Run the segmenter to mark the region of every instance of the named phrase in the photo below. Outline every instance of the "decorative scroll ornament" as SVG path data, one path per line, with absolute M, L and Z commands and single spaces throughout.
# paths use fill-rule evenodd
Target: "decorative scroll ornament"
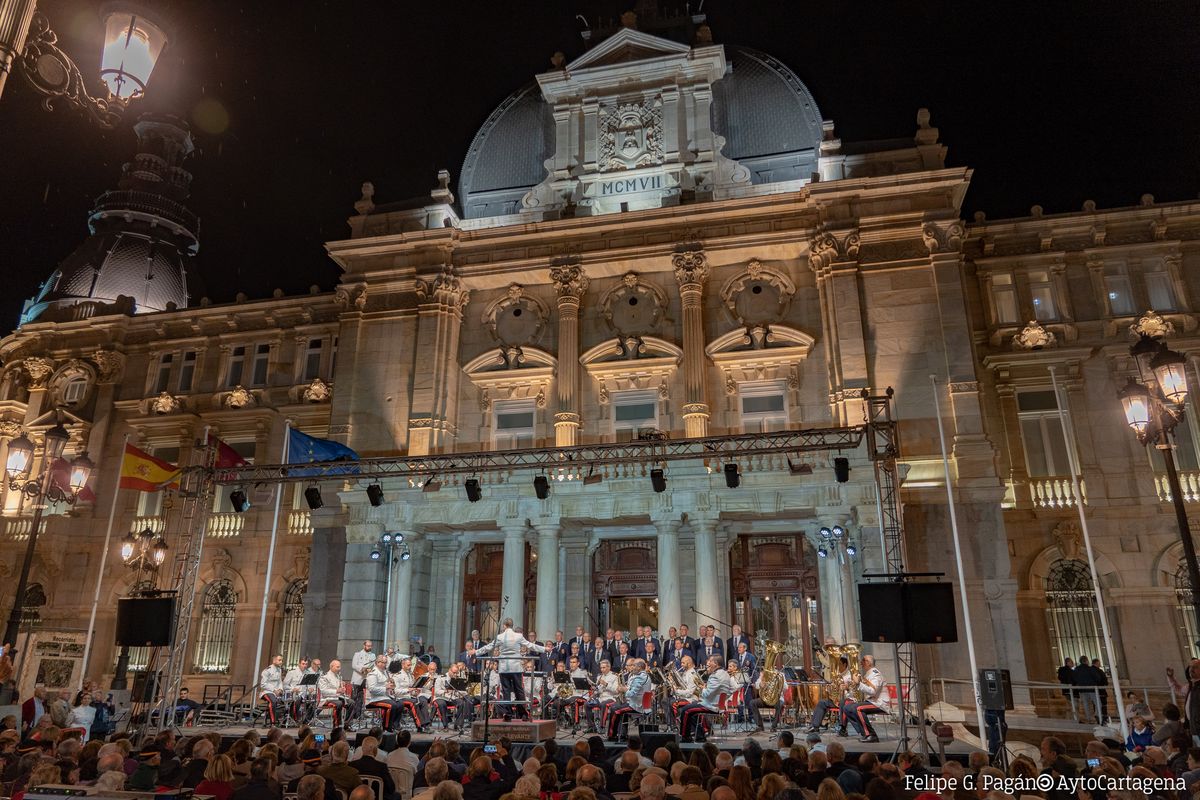
M 567 297 L 580 298 L 588 289 L 589 281 L 583 270 L 577 263 L 563 263 L 551 266 L 550 271 L 550 277 L 555 287 L 556 292 L 559 297 Z
M 1081 543 L 1080 530 L 1075 522 L 1064 521 L 1057 524 L 1052 533 L 1056 546 L 1065 559 L 1074 560 L 1079 557 Z
M 300 395 L 305 402 L 314 403 L 320 403 L 330 401 L 333 389 L 332 384 L 328 383 L 319 377 L 315 377 L 303 390 Z
M 334 297 L 334 301 L 338 308 L 343 311 L 349 308 L 351 301 L 350 293 L 347 288 L 343 286 L 340 286 L 335 289 Z
M 1046 329 L 1037 320 L 1031 320 L 1020 332 L 1012 337 L 1012 344 L 1015 349 L 1032 350 L 1039 350 L 1054 346 L 1056 339 L 1054 333 Z
M 162 415 L 178 412 L 181 408 L 181 402 L 179 398 L 170 394 L 169 392 L 164 391 L 151 401 L 150 406 L 151 411 L 157 414 Z
M 951 252 L 959 250 L 965 237 L 965 228 L 960 220 L 955 220 L 942 224 L 932 222 L 925 223 L 922 228 L 922 237 L 926 246 L 931 254 L 941 252 Z
M 1144 335 L 1154 339 L 1161 339 L 1174 334 L 1174 327 L 1173 323 L 1165 319 L 1155 311 L 1150 309 L 1128 328 L 1133 336 L 1138 337 Z
M 223 401 L 223 405 L 227 407 L 237 409 L 256 406 L 256 400 L 252 392 L 241 385 L 238 385 L 227 393 Z
M 363 288 L 354 299 L 354 306 L 359 311 L 365 310 L 367 304 L 368 296 L 367 290 Z
M 816 272 L 827 268 L 836 261 L 857 259 L 861 245 L 861 241 L 857 229 L 849 230 L 825 231 L 814 238 L 810 246 L 810 265 Z
M 12 420 L 0 420 L 0 440 L 9 440 L 15 438 L 21 434 L 22 430 L 20 423 Z
M 463 288 L 460 278 L 455 274 L 452 265 L 446 264 L 432 279 L 426 280 L 417 279 L 415 286 L 416 294 L 420 300 L 428 302 L 435 302 L 461 312 L 469 302 L 469 291 Z
M 672 258 L 675 277 L 681 287 L 702 285 L 708 277 L 710 270 L 706 255 L 702 249 L 686 249 L 675 253 Z
M 39 388 L 44 385 L 47 379 L 54 370 L 54 363 L 51 359 L 38 356 L 27 358 L 22 361 L 22 367 L 30 379 L 30 388 Z
M 661 107 L 656 100 L 648 99 L 641 103 L 631 103 L 601 110 L 599 124 L 599 168 L 601 172 L 632 169 L 664 163 L 662 116 Z
M 51 30 L 47 18 L 39 11 L 35 11 L 31 21 L 24 51 L 21 55 L 25 75 L 34 89 L 45 97 L 42 104 L 46 109 L 53 109 L 58 100 L 64 100 L 73 107 L 83 110 L 100 126 L 111 130 L 119 124 L 126 107 L 122 101 L 93 97 L 88 92 L 81 71 L 71 58 L 57 46 L 57 35 Z
M 119 379 L 125 364 L 125 356 L 119 352 L 108 350 L 99 350 L 91 355 L 91 361 L 96 365 L 99 381 L 103 383 L 115 382 Z

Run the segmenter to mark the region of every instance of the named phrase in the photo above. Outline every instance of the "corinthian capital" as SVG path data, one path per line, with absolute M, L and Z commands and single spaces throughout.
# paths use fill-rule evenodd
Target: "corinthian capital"
M 857 258 L 860 250 L 860 237 L 857 229 L 843 229 L 841 230 L 827 230 L 820 233 L 812 240 L 810 247 L 810 266 L 816 271 L 827 269 L 834 261 L 849 260 Z
M 554 284 L 556 292 L 559 297 L 573 298 L 577 300 L 585 294 L 589 285 L 589 280 L 580 265 L 576 263 L 556 263 L 550 267 L 550 279 Z
M 469 291 L 463 287 L 460 279 L 455 273 L 451 265 L 445 264 L 437 274 L 430 279 L 424 280 L 417 279 L 415 288 L 418 298 L 424 301 L 433 302 L 452 308 L 460 312 L 464 309 L 469 301 Z
M 940 222 L 926 222 L 922 227 L 922 238 L 930 253 L 951 252 L 959 250 L 965 237 L 965 228 L 959 219 Z
M 44 385 L 46 380 L 53 371 L 55 367 L 54 361 L 45 357 L 37 356 L 26 358 L 22 362 L 22 367 L 30 379 L 30 388 L 40 388 Z
M 675 277 L 681 287 L 689 285 L 701 285 L 707 280 L 710 270 L 706 255 L 702 249 L 687 249 L 676 252 L 672 258 Z

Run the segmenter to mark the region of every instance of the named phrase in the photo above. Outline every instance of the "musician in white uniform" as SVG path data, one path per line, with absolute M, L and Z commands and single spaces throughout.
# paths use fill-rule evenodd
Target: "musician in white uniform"
M 355 717 L 361 710 L 363 705 L 365 680 L 366 676 L 373 668 L 376 655 L 372 652 L 373 644 L 370 640 L 365 640 L 361 649 L 352 656 L 350 681 L 352 685 Z
M 836 708 L 840 711 L 850 689 L 851 683 L 851 674 L 847 657 L 841 655 L 840 660 L 841 673 L 837 678 L 830 676 L 829 682 L 836 690 L 837 701 L 825 696 L 816 704 L 808 733 L 819 732 L 830 708 Z M 844 714 L 839 714 L 839 735 L 846 736 L 846 720 Z
M 301 704 L 303 688 L 299 685 L 307 672 L 308 660 L 302 657 L 296 666 L 286 672 L 282 680 L 282 692 L 286 702 L 290 703 L 291 715 L 294 720 L 300 720 L 302 713 Z
M 493 653 L 500 658 L 499 667 L 501 690 L 504 697 L 522 703 L 526 700 L 521 678 L 523 669 L 522 656 L 523 649 L 535 654 L 542 654 L 546 648 L 533 642 L 526 640 L 524 636 L 513 630 L 513 620 L 507 617 L 503 623 L 503 630 L 493 641 L 476 650 L 476 656 L 485 656 Z M 518 712 L 522 717 L 526 716 L 526 710 L 518 706 Z
M 343 693 L 343 682 L 340 673 L 341 663 L 337 658 L 330 662 L 330 670 L 320 676 L 317 686 L 319 701 L 322 706 L 328 706 L 332 708 L 334 728 L 341 727 L 343 714 L 347 699 Z
M 683 655 L 680 661 L 682 667 L 678 674 L 683 688 L 675 690 L 672 700 L 668 708 L 669 723 L 676 726 L 679 721 L 679 713 L 687 705 L 695 702 L 698 696 L 698 692 L 695 682 L 697 673 L 692 657 L 688 655 Z
M 283 655 L 276 655 L 268 666 L 261 672 L 260 681 L 261 698 L 267 702 L 267 709 L 268 717 L 272 726 L 276 725 L 278 720 L 281 720 L 284 715 L 283 694 Z
M 451 681 L 460 674 L 461 661 L 451 665 L 446 675 L 438 676 L 434 682 L 433 692 L 434 704 L 442 719 L 443 731 L 451 726 L 451 708 L 455 709 L 453 724 L 458 730 L 462 728 L 464 718 L 471 707 L 466 691 L 454 688 Z
M 608 737 L 612 741 L 618 738 L 621 722 L 629 713 L 640 713 L 643 708 L 643 695 L 652 688 L 649 675 L 646 671 L 646 661 L 636 658 L 629 662 L 629 676 L 626 683 L 626 690 L 624 696 L 609 710 Z
M 843 727 L 847 719 L 861 736 L 864 743 L 878 742 L 879 738 L 869 720 L 869 715 L 887 713 L 887 709 L 890 704 L 890 691 L 880 670 L 876 668 L 873 656 L 867 655 L 862 657 L 859 683 L 855 688 L 864 699 L 859 703 L 850 696 L 842 703 Z
M 572 723 L 577 725 L 579 721 L 579 710 L 583 705 L 589 690 L 580 690 L 574 686 L 575 678 L 589 680 L 590 676 L 588 672 L 582 668 L 579 658 L 572 656 L 570 660 L 568 675 L 570 686 L 569 694 L 564 697 L 556 695 L 552 703 L 554 710 L 553 718 L 558 720 L 565 712 Z
M 401 671 L 392 675 L 394 694 L 411 713 L 417 728 L 418 733 L 424 732 L 424 728 L 430 724 L 431 715 L 427 698 L 421 694 L 427 690 L 414 688 L 417 679 L 414 675 L 412 658 L 402 658 L 401 663 Z M 432 681 L 426 681 L 427 685 L 431 688 Z
M 762 684 L 763 672 L 760 671 L 753 685 L 754 691 L 754 698 L 747 701 L 747 707 L 756 726 L 759 731 L 764 730 L 760 709 L 768 708 L 766 701 L 762 699 Z M 775 703 L 771 731 L 776 732 L 782 719 L 784 706 L 783 701 L 784 692 L 780 691 L 779 700 Z
M 593 697 L 585 703 L 585 714 L 588 727 L 588 733 L 593 734 L 598 733 L 597 711 L 601 711 L 601 715 L 616 702 L 619 677 L 612 671 L 610 662 L 602 659 Z
M 522 685 L 526 695 L 529 699 L 531 709 L 542 709 L 544 678 L 533 673 L 537 671 L 537 662 L 533 659 L 526 659 L 524 663 L 525 672 L 522 678 Z
M 386 670 L 387 663 L 386 656 L 380 655 L 374 663 L 374 668 L 367 672 L 364 681 L 364 699 L 367 707 L 379 709 L 383 715 L 383 725 L 386 730 L 394 732 L 398 728 L 403 704 L 392 695 L 396 688 L 391 676 Z
M 701 727 L 704 720 L 704 714 L 720 711 L 720 695 L 730 696 L 734 688 L 728 672 L 721 668 L 723 658 L 714 655 L 707 660 L 709 674 L 705 687 L 701 692 L 697 702 L 689 704 L 682 709 L 680 713 L 682 741 L 703 741 L 705 737 Z

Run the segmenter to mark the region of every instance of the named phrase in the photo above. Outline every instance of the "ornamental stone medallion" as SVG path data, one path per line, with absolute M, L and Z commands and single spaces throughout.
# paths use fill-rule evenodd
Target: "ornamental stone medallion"
M 489 330 L 493 338 L 508 348 L 517 348 L 535 343 L 539 339 L 549 315 L 549 309 L 538 299 L 525 294 L 522 286 L 515 283 L 509 286 L 505 295 L 489 305 L 484 312 L 482 320 Z
M 749 327 L 764 326 L 781 321 L 787 312 L 795 287 L 785 274 L 764 265 L 756 258 L 747 263 L 746 268 L 723 287 L 721 294 L 727 310 L 740 325 Z
M 640 167 L 658 165 L 664 163 L 661 103 L 657 100 L 646 99 L 639 103 L 629 103 L 602 108 L 599 123 L 599 168 L 600 172 L 633 169 Z
M 644 282 L 636 272 L 630 272 L 622 277 L 621 283 L 605 294 L 601 301 L 601 311 L 609 327 L 622 338 L 634 338 L 653 332 L 658 326 L 666 307 L 666 298 L 660 289 Z

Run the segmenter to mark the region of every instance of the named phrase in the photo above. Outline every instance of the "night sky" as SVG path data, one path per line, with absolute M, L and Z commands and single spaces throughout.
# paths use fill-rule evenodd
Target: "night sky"
M 175 112 L 191 120 L 199 152 L 189 163 L 195 178 L 190 206 L 201 218 L 201 250 L 192 270 L 192 296 L 227 302 L 240 290 L 257 299 L 278 287 L 290 294 L 334 287 L 339 271 L 324 253 L 323 242 L 343 237 L 362 180 L 374 181 L 379 204 L 428 193 L 438 168 L 449 169 L 456 188 L 463 155 L 475 131 L 496 104 L 547 67 L 556 49 L 572 58 L 584 50 L 575 14 L 612 19 L 634 3 L 588 1 L 457 3 L 178 0 L 154 4 L 176 29 L 148 93 L 119 130 L 106 133 L 71 111 L 45 112 L 22 77 L 12 76 L 0 101 L 0 259 L 7 290 L 0 299 L 0 332 L 14 327 L 22 303 L 86 235 L 86 215 L 94 197 L 114 184 L 135 143 L 130 126 L 139 109 Z M 911 136 L 918 107 L 927 106 L 949 149 L 948 163 L 976 169 L 964 215 L 1023 216 L 1037 203 L 1049 213 L 1076 210 L 1089 197 L 1101 208 L 1132 205 L 1147 191 L 1160 201 L 1196 198 L 1200 188 L 1200 15 L 1194 2 L 844 2 L 711 0 L 703 5 L 716 42 L 742 44 L 766 51 L 793 67 L 844 141 Z M 99 1 L 43 0 L 39 4 L 87 77 L 96 75 L 100 46 Z

